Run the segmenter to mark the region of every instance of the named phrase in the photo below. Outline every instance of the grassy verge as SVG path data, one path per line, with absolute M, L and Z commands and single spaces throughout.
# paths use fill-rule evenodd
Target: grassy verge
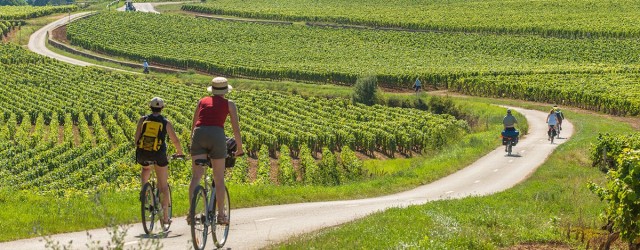
M 402 191 L 436 180 L 466 166 L 488 152 L 496 148 L 499 143 L 497 134 L 500 129 L 500 122 L 490 126 L 488 130 L 470 134 L 459 141 L 438 152 L 430 152 L 424 155 L 408 159 L 392 159 L 375 163 L 384 174 L 358 182 L 350 183 L 336 187 L 298 186 L 293 187 L 244 185 L 229 185 L 234 207 L 248 207 L 275 204 L 328 200 L 351 199 L 381 195 L 381 191 L 386 194 Z M 71 195 L 66 198 L 58 198 L 26 191 L 12 191 L 8 187 L 0 188 L 0 228 L 0 241 L 5 241 L 37 236 L 37 232 L 47 234 L 75 231 L 106 226 L 109 222 L 124 223 L 135 223 L 139 221 L 139 211 L 138 190 L 94 190 L 82 195 Z M 185 215 L 188 207 L 186 186 L 173 186 L 174 207 L 174 216 Z M 466 106 L 480 112 L 495 113 L 499 118 L 504 112 L 504 108 L 462 101 Z M 305 85 L 301 83 L 298 88 L 290 87 L 296 91 L 303 92 L 330 86 Z M 252 82 L 247 84 L 257 88 L 269 85 L 269 82 Z M 332 93 L 342 93 L 340 87 L 336 87 Z M 185 165 L 180 167 L 189 168 Z M 328 89 L 326 93 L 332 92 Z
M 60 55 L 79 60 L 93 64 L 111 68 L 118 69 L 131 72 L 140 73 L 142 72 L 142 63 L 139 68 L 133 68 L 116 63 L 101 61 L 85 57 L 80 55 L 74 54 L 58 48 L 54 47 L 47 43 L 46 47 L 53 52 Z M 127 60 L 121 60 L 125 62 Z
M 27 46 L 30 36 L 36 31 L 41 28 L 50 23 L 66 16 L 68 16 L 68 13 L 59 13 L 51 15 L 37 18 L 29 19 L 26 21 L 26 25 L 20 27 L 20 29 L 16 30 L 13 35 L 9 39 L 9 41 L 18 44 Z
M 419 249 L 497 249 L 522 243 L 537 244 L 563 242 L 574 247 L 581 243 L 567 238 L 567 227 L 594 227 L 603 223 L 597 219 L 604 205 L 585 187 L 588 181 L 602 182 L 605 176 L 596 169 L 590 167 L 588 156 L 589 146 L 597 136 L 598 132 L 625 133 L 633 130 L 629 125 L 610 119 L 598 119 L 593 115 L 571 112 L 566 112 L 577 129 L 570 141 L 559 146 L 546 163 L 526 181 L 509 190 L 487 197 L 473 197 L 457 200 L 438 201 L 405 209 L 391 209 L 339 227 L 325 230 L 293 239 L 285 244 L 272 247 L 286 249 L 331 249 L 335 248 L 366 249 L 414 248 Z M 537 107 L 543 111 L 548 107 Z

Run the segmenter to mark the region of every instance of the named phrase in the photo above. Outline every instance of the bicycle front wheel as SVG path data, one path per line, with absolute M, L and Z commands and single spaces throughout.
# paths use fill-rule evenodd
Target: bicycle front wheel
M 203 250 L 205 247 L 208 234 L 208 228 L 211 223 L 210 222 L 207 211 L 209 211 L 207 208 L 207 194 L 205 189 L 201 186 L 197 186 L 195 190 L 191 201 L 190 208 L 189 218 L 193 245 L 196 250 Z
M 212 224 L 211 228 L 214 242 L 217 248 L 223 247 L 226 242 L 228 236 L 229 230 L 230 218 L 230 198 L 228 188 L 224 190 L 227 192 L 225 194 L 226 196 L 224 200 L 224 205 L 221 209 L 217 205 L 217 199 L 215 196 L 215 186 L 212 193 L 213 200 L 212 198 L 211 207 L 215 208 L 214 214 L 216 222 Z M 223 224 L 219 223 L 217 219 L 219 215 L 226 215 L 229 223 Z
M 141 208 L 141 215 L 143 227 L 146 234 L 151 234 L 154 226 L 155 217 L 155 213 L 154 194 L 152 185 L 149 183 L 145 183 L 140 194 Z
M 168 219 L 171 220 L 172 218 L 172 198 L 171 189 L 170 185 L 168 185 L 169 201 L 168 206 L 166 210 L 162 209 L 163 214 L 162 214 L 159 216 L 164 216 L 164 212 L 165 213 L 168 215 Z M 163 217 L 161 217 L 161 224 L 163 231 L 164 232 L 168 232 L 171 225 L 171 223 L 164 223 L 166 222 L 162 219 Z M 161 203 L 157 205 L 160 206 L 162 206 L 162 201 Z

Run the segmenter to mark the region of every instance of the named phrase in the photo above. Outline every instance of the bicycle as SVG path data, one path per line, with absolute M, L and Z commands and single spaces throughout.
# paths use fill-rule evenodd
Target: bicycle
M 509 153 L 508 154 L 508 156 L 511 156 L 512 154 L 512 147 L 516 145 L 516 139 L 513 137 L 504 136 L 503 139 L 503 145 L 505 145 L 505 152 Z
M 153 169 L 150 178 L 148 182 L 144 184 L 140 193 L 141 209 L 141 215 L 143 227 L 146 234 L 148 235 L 152 233 L 155 225 L 155 221 L 159 219 L 161 224 L 162 232 L 167 233 L 171 224 L 164 221 L 164 212 L 160 201 L 159 190 L 155 182 L 156 176 L 155 172 Z M 171 220 L 172 216 L 172 209 L 171 188 L 169 184 L 168 185 L 169 201 L 167 209 L 168 219 Z M 154 161 L 145 161 L 144 163 L 149 166 L 156 167 L 158 162 Z M 184 155 L 175 155 L 171 157 L 171 160 L 179 158 L 184 159 Z M 156 218 L 157 214 L 159 218 Z
M 560 139 L 560 133 L 562 129 L 561 127 L 562 121 L 559 120 L 559 123 L 555 126 L 557 126 L 556 133 L 557 131 L 557 139 Z
M 225 189 L 225 195 L 224 204 L 222 208 L 217 207 L 217 199 L 215 193 L 215 183 L 207 173 L 209 169 L 205 169 L 203 179 L 205 185 L 199 185 L 194 189 L 193 196 L 190 203 L 190 207 L 189 218 L 193 245 L 196 250 L 204 250 L 209 232 L 209 227 L 211 227 L 211 232 L 214 243 L 217 248 L 223 247 L 228 237 L 230 221 L 230 197 L 228 188 Z M 233 153 L 229 153 L 225 160 L 225 169 L 232 167 L 235 163 L 235 157 Z M 208 167 L 211 168 L 211 163 L 210 159 L 198 159 L 194 161 L 196 165 L 204 168 Z M 226 217 L 227 223 L 219 223 L 218 219 L 221 209 Z M 210 185 L 211 191 L 209 189 Z
M 505 129 L 502 133 L 501 135 L 502 139 L 502 143 L 505 147 L 505 152 L 507 152 L 509 157 L 512 155 L 512 147 L 516 145 L 518 141 L 519 132 L 516 130 L 509 131 Z
M 554 140 L 554 139 L 557 134 L 556 126 L 554 125 L 549 125 L 549 129 L 548 134 L 549 138 L 548 141 L 549 139 L 552 145 Z

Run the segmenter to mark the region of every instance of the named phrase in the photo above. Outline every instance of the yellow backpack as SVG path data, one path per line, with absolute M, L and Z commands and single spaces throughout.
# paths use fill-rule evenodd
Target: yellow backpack
M 160 137 L 160 134 L 163 130 L 163 123 L 161 122 L 150 120 L 148 119 L 143 122 L 142 129 L 142 134 L 138 142 L 138 148 L 147 151 L 158 151 L 163 143 Z

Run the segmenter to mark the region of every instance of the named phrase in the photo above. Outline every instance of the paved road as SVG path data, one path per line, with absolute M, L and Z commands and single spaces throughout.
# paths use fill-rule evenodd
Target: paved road
M 69 17 L 65 17 L 51 23 L 43 27 L 37 31 L 33 33 L 30 37 L 28 45 L 28 49 L 36 53 L 59 60 L 65 62 L 76 65 L 81 66 L 96 66 L 92 64 L 82 61 L 68 57 L 57 54 L 53 52 L 46 47 L 48 32 L 54 29 L 59 26 L 67 23 L 71 20 L 75 19 L 91 14 L 91 12 L 85 12 L 72 15 Z
M 565 142 L 567 138 L 557 140 L 555 145 L 547 141 L 546 133 L 547 127 L 545 123 L 546 113 L 537 111 L 512 108 L 525 115 L 529 122 L 530 134 L 515 147 L 516 156 L 508 157 L 501 146 L 469 166 L 453 174 L 435 182 L 401 193 L 374 198 L 354 200 L 292 204 L 238 209 L 232 210 L 232 220 L 230 236 L 226 247 L 234 249 L 257 249 L 302 233 L 307 233 L 323 228 L 337 225 L 363 217 L 372 213 L 394 207 L 403 207 L 420 204 L 435 200 L 457 198 L 475 195 L 486 195 L 505 190 L 524 180 L 540 166 L 558 145 Z M 191 245 L 189 229 L 183 217 L 175 219 L 168 237 L 159 240 L 166 249 L 189 249 Z M 10 242 L 0 243 L 0 249 L 38 249 L 44 247 L 44 243 L 35 238 Z M 131 224 L 126 239 L 126 246 L 132 248 L 148 240 L 140 224 Z M 75 247 L 84 247 L 88 239 L 85 231 L 65 234 L 53 235 L 52 239 L 65 243 L 72 240 Z M 93 240 L 107 242 L 110 238 L 105 229 L 89 230 Z M 569 137 L 573 132 L 573 125 L 565 120 L 562 136 Z
M 55 53 L 50 50 L 46 47 L 48 33 L 57 27 L 68 23 L 68 22 L 81 17 L 92 14 L 94 12 L 83 12 L 64 17 L 45 26 L 33 33 L 30 37 L 28 45 L 28 49 L 36 53 L 52 58 L 68 63 L 80 66 L 96 66 L 112 70 L 125 71 L 123 70 L 94 64 L 68 57 Z M 154 6 L 166 4 L 178 4 L 181 2 L 167 2 L 165 3 L 134 3 L 134 5 L 138 11 L 143 12 L 160 13 L 155 10 Z M 124 11 L 124 7 L 122 7 L 117 10 Z
M 140 12 L 144 12 L 153 13 L 159 14 L 161 12 L 156 11 L 154 7 L 155 5 L 151 3 L 133 3 L 134 7 L 135 7 L 136 11 Z M 117 9 L 119 11 L 125 11 L 125 6 L 123 6 Z M 180 3 L 179 1 L 178 4 Z

